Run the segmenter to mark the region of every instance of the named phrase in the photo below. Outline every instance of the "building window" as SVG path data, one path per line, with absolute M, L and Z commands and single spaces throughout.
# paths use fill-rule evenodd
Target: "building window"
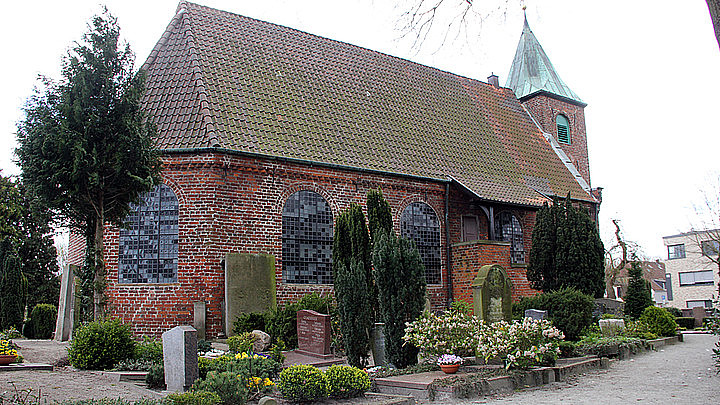
M 712 300 L 687 300 L 686 303 L 687 308 L 701 307 L 708 308 L 712 308 Z
M 567 144 L 571 144 L 570 127 L 568 119 L 563 115 L 559 115 L 556 117 L 557 131 L 557 138 L 558 142 Z
M 669 245 L 668 248 L 668 259 L 677 259 L 684 258 L 686 257 L 685 252 L 685 248 L 684 244 L 678 244 L 674 245 Z
M 131 211 L 126 220 L 126 228 L 120 230 L 119 239 L 119 260 L 118 271 L 120 283 L 172 283 L 177 282 L 178 242 L 178 201 L 172 189 L 166 185 L 159 185 L 153 190 L 141 195 L 141 202 L 137 205 L 131 205 Z
M 709 240 L 707 241 L 701 241 L 702 254 L 708 257 L 713 258 L 718 257 L 718 253 L 720 250 L 720 245 L 719 241 L 715 240 Z
M 286 202 L 282 214 L 282 257 L 283 279 L 285 283 L 310 284 L 332 284 L 332 270 L 331 265 L 333 234 L 333 216 L 330 207 L 323 197 L 312 191 L 300 191 L 291 195 Z
M 705 271 L 683 272 L 679 273 L 679 282 L 681 286 L 698 285 L 712 285 L 714 282 L 714 275 L 712 270 Z
M 417 247 L 425 268 L 426 282 L 429 284 L 439 284 L 441 277 L 441 253 L 440 224 L 437 216 L 433 210 L 428 204 L 421 202 L 413 202 L 403 212 L 401 216 L 401 236 L 414 241 Z
M 495 217 L 495 234 L 496 240 L 503 241 L 511 243 L 511 263 L 516 264 L 525 263 L 525 254 L 522 228 L 519 221 L 516 216 L 508 212 L 502 212 Z
M 465 242 L 473 241 L 479 239 L 479 230 L 478 217 L 469 215 L 463 215 L 462 218 L 462 230 L 463 232 L 462 237 L 462 241 Z

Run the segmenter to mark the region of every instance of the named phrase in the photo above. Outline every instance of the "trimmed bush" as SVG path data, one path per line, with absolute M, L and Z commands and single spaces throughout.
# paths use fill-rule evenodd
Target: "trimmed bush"
M 215 393 L 220 399 L 222 404 L 229 405 L 243 404 L 247 401 L 248 390 L 246 381 L 242 379 L 235 373 L 227 371 L 223 372 L 209 371 L 205 379 L 200 379 L 195 382 L 192 387 L 192 391 L 205 391 Z
M 327 380 L 325 374 L 316 367 L 308 365 L 294 365 L 282 371 L 279 376 L 277 386 L 284 398 L 290 401 L 301 402 L 315 401 L 326 397 L 328 393 Z
M 135 342 L 132 338 L 131 325 L 124 324 L 118 319 L 91 322 L 82 326 L 75 331 L 68 351 L 70 364 L 79 369 L 104 370 L 113 368 L 119 361 L 133 357 L 135 349 Z
M 574 357 L 578 355 L 577 347 L 579 343 L 570 341 L 560 341 L 559 344 L 560 353 L 560 357 L 565 358 Z
M 682 317 L 682 312 L 680 309 L 673 307 L 664 307 L 663 309 L 667 311 L 672 315 L 677 318 L 678 317 Z
M 215 392 L 201 391 L 189 391 L 182 393 L 171 393 L 167 398 L 172 405 L 215 405 L 221 403 L 221 399 Z
M 166 387 L 164 376 L 164 366 L 162 362 L 160 363 L 156 363 L 151 366 L 146 375 L 145 381 L 149 388 L 154 388 L 165 389 Z
M 228 346 L 230 351 L 234 353 L 241 353 L 251 351 L 253 344 L 257 337 L 250 332 L 246 332 L 241 334 L 233 336 L 227 339 Z
M 239 315 L 233 324 L 233 332 L 236 334 L 240 334 L 257 330 L 266 331 L 266 322 L 264 313 L 254 313 L 243 313 Z
M 676 317 L 675 320 L 678 326 L 687 330 L 691 330 L 695 328 L 695 321 L 694 317 Z
M 677 333 L 677 324 L 674 317 L 668 312 L 660 308 L 653 306 L 645 308 L 639 319 L 639 321 L 647 325 L 650 332 L 660 336 L 675 336 Z
M 361 395 L 370 388 L 371 385 L 369 376 L 366 372 L 356 367 L 340 365 L 334 365 L 325 371 L 329 396 L 336 398 L 352 398 Z
M 163 362 L 163 349 L 162 340 L 144 335 L 142 341 L 138 342 L 135 347 L 134 358 L 138 360 L 154 362 Z
M 52 336 L 55 329 L 57 317 L 57 310 L 54 304 L 37 304 L 31 311 L 29 320 L 27 322 L 24 327 L 23 334 L 30 339 L 50 339 Z
M 595 307 L 593 298 L 573 288 L 568 288 L 555 291 L 539 294 L 532 297 L 525 297 L 514 307 L 515 313 L 523 314 L 526 309 L 539 309 L 548 311 L 548 318 L 552 321 L 553 325 L 563 332 L 566 340 L 570 340 L 577 341 L 582 335 L 583 330 L 594 323 L 592 314 Z

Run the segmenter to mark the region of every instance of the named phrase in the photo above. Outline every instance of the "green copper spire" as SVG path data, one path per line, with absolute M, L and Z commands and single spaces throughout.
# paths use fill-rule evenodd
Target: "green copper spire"
M 525 18 L 523 30 L 509 74 L 507 82 L 505 87 L 511 88 L 519 99 L 540 92 L 547 92 L 579 103 L 584 106 L 585 104 L 561 79 L 535 36 L 528 25 L 527 18 Z

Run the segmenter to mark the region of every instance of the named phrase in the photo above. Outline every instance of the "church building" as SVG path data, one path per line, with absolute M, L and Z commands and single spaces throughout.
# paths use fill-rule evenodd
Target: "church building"
M 108 313 L 133 325 L 135 333 L 156 335 L 177 325 L 190 324 L 200 315 L 205 319 L 208 339 L 225 334 L 225 259 L 232 253 L 266 254 L 274 258 L 276 300 L 279 306 L 312 292 L 330 294 L 333 290 L 331 261 L 334 219 L 354 202 L 364 207 L 368 190 L 380 189 L 391 206 L 396 233 L 415 241 L 424 263 L 431 307 L 441 310 L 454 300 L 472 301 L 471 283 L 483 265 L 499 264 L 510 277 L 513 300 L 533 293 L 525 274 L 537 209 L 552 198 L 568 195 L 596 217 L 600 202 L 599 190 L 591 190 L 583 101 L 561 80 L 526 21 L 505 87 L 496 75 L 480 81 L 331 39 L 184 1 L 142 67 L 147 74 L 147 90 L 142 103 L 158 130 L 157 144 L 163 159 L 162 184 L 146 195 L 127 220 L 127 229 L 110 228 L 106 237 Z M 82 240 L 71 236 L 71 263 L 82 264 Z M 205 314 L 193 313 L 204 306 Z

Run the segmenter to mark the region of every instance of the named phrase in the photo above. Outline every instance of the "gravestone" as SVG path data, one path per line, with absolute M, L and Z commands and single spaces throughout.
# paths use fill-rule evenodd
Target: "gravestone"
M 297 324 L 298 346 L 297 353 L 315 357 L 328 358 L 332 357 L 330 349 L 331 337 L 330 316 L 310 310 L 301 310 L 297 312 Z
M 611 337 L 618 336 L 624 334 L 626 328 L 625 323 L 623 319 L 600 319 L 599 322 L 599 326 L 603 337 Z
M 372 331 L 371 332 L 371 350 L 373 358 L 373 366 L 387 366 L 385 344 L 384 323 L 375 323 Z
M 474 315 L 483 320 L 490 323 L 502 320 L 509 321 L 512 319 L 511 298 L 511 282 L 505 270 L 500 265 L 486 265 L 481 268 L 478 273 L 472 284 L 473 292 L 473 301 Z
M 177 326 L 167 331 L 162 334 L 164 369 L 164 373 L 167 390 L 173 392 L 183 392 L 190 388 L 199 375 L 198 365 L 197 344 L 197 332 L 192 326 Z
M 548 315 L 548 311 L 544 310 L 532 309 L 528 309 L 524 311 L 524 316 L 527 317 L 531 318 L 535 320 L 542 320 L 546 319 Z
M 61 286 L 54 340 L 62 342 L 70 340 L 74 324 L 74 308 L 75 298 L 74 291 L 75 283 L 74 281 L 76 270 L 80 267 L 75 265 L 67 265 L 63 270 L 61 278 Z
M 193 314 L 194 318 L 193 322 L 193 326 L 197 331 L 197 335 L 198 339 L 206 339 L 206 303 L 203 301 L 193 302 L 194 309 Z
M 707 317 L 707 313 L 704 307 L 703 307 L 697 306 L 699 307 L 693 307 L 692 310 L 692 315 L 691 315 L 695 320 L 695 327 L 699 327 L 702 326 L 703 320 Z
M 228 253 L 225 258 L 225 331 L 228 336 L 233 335 L 233 323 L 240 314 L 252 312 L 263 312 L 276 307 L 275 256 L 266 254 Z

